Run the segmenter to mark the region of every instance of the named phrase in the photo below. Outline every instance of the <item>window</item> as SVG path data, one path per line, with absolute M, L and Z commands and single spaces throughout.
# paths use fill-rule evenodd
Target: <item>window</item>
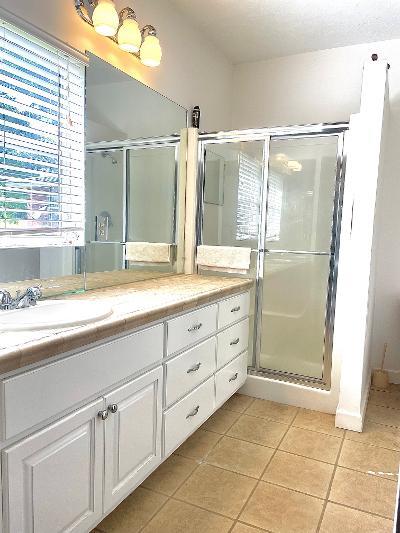
M 262 167 L 259 162 L 243 153 L 239 153 L 239 176 L 238 193 L 237 220 L 236 239 L 240 241 L 243 240 L 251 240 L 258 239 L 260 198 L 261 192 Z
M 0 130 L 1 134 L 0 151 L 0 247 L 82 245 L 84 241 L 84 65 L 76 59 L 0 20 Z

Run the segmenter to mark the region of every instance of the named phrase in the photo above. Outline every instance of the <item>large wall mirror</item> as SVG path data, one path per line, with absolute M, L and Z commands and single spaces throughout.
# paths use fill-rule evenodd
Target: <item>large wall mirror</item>
M 86 149 L 85 179 L 86 219 L 86 246 L 81 248 L 0 249 L 0 285 L 15 291 L 40 281 L 45 296 L 49 296 L 169 275 L 180 271 L 178 258 L 183 246 L 178 237 L 182 232 L 178 229 L 184 222 L 184 214 L 178 210 L 185 191 L 185 168 L 178 163 L 182 160 L 180 132 L 187 126 L 187 110 L 94 55 L 88 54 L 89 60 L 86 72 L 86 108 L 85 127 Z

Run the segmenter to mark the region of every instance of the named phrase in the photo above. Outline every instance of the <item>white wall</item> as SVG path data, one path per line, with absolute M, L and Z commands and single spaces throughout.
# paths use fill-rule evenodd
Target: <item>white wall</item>
M 131 55 L 123 52 L 110 40 L 96 34 L 93 29 L 82 21 L 75 12 L 73 0 L 37 0 L 30 2 L 26 0 L 2 0 L 1 7 L 6 9 L 78 50 L 82 52 L 90 51 L 168 97 L 188 109 L 195 105 L 200 105 L 202 112 L 202 129 L 209 130 L 225 128 L 229 126 L 230 114 L 230 93 L 232 77 L 232 64 L 217 50 L 208 41 L 168 0 L 117 0 L 116 4 L 120 8 L 130 4 L 134 8 L 141 25 L 151 24 L 157 28 L 163 50 L 163 58 L 160 67 L 153 69 L 143 66 Z
M 359 112 L 362 71 L 364 62 L 375 52 L 390 62 L 389 81 L 390 119 L 387 138 L 382 185 L 378 195 L 376 288 L 372 345 L 373 364 L 377 365 L 385 340 L 389 343 L 386 368 L 398 371 L 400 376 L 400 248 L 398 231 L 400 215 L 400 181 L 397 174 L 400 164 L 400 151 L 398 147 L 400 130 L 400 40 L 382 42 L 339 48 L 244 64 L 234 67 L 232 128 L 250 128 L 266 126 L 348 121 L 351 114 Z

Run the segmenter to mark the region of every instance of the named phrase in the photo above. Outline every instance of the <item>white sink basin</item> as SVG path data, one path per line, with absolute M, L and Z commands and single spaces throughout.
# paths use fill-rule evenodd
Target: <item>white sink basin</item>
M 113 313 L 113 309 L 108 305 L 104 303 L 95 301 L 46 300 L 46 301 L 38 302 L 36 306 L 8 311 L 0 311 L 0 331 L 30 331 L 68 327 L 83 325 L 99 321 L 108 317 Z

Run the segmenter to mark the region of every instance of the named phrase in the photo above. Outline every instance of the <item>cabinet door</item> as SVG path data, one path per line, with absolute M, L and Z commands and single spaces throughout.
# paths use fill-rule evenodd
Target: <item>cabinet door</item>
M 147 475 L 161 461 L 161 426 L 162 404 L 162 368 L 160 367 L 130 382 L 106 396 L 106 404 L 109 414 L 105 424 L 105 477 L 104 510 L 106 513 L 142 482 Z
M 4 500 L 5 532 L 10 533 L 37 533 L 86 532 L 99 521 L 102 515 L 102 494 L 104 437 L 103 424 L 97 414 L 103 407 L 103 400 L 98 400 L 10 447 L 4 450 L 2 455 L 5 478 L 4 487 Z

